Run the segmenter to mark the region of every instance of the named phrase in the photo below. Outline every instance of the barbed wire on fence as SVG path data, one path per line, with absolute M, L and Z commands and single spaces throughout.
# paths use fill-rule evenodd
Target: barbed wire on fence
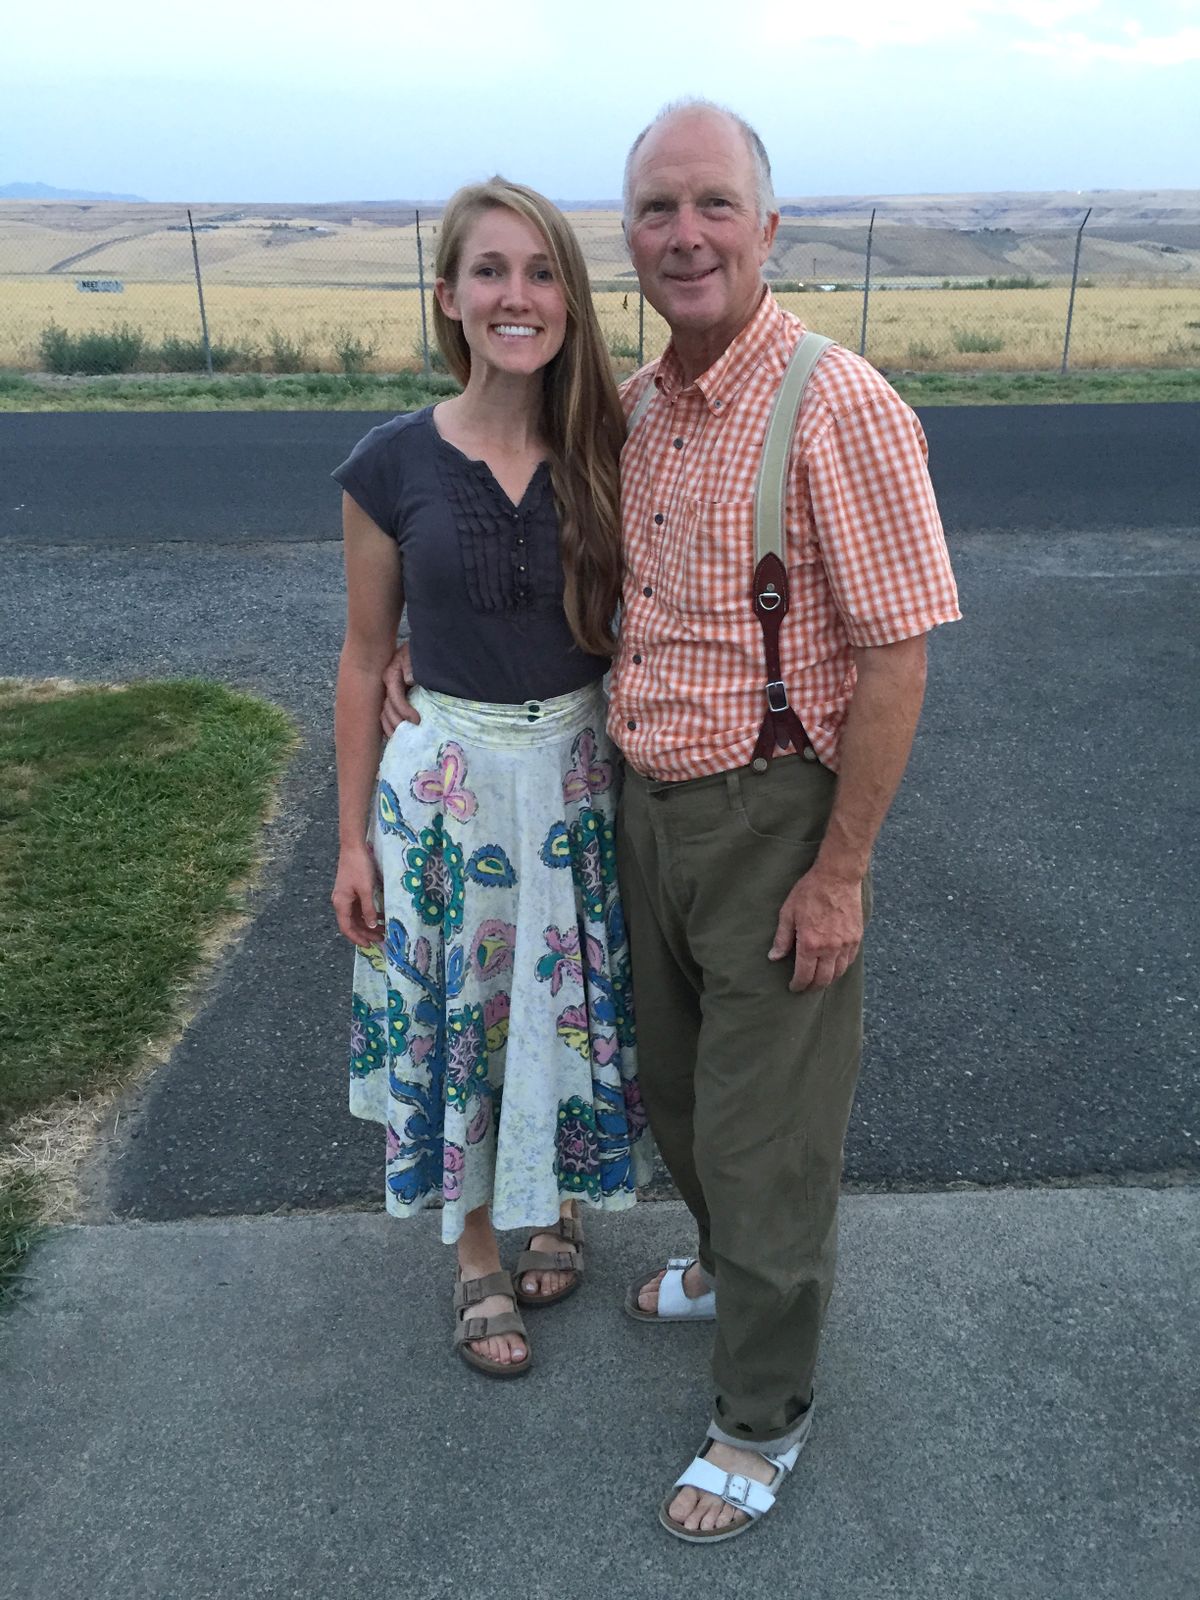
M 442 363 L 430 336 L 430 299 L 440 213 L 397 206 L 193 208 L 0 201 L 0 368 L 23 370 L 436 372 Z M 1178 243 L 1138 236 L 1138 229 L 1084 225 L 1083 211 L 1054 228 L 939 227 L 881 218 L 832 222 L 785 208 L 765 275 L 782 304 L 887 372 L 1200 366 L 1200 228 L 1178 228 Z M 587 261 L 598 317 L 617 372 L 629 372 L 663 350 L 667 328 L 640 293 L 616 211 L 570 212 Z

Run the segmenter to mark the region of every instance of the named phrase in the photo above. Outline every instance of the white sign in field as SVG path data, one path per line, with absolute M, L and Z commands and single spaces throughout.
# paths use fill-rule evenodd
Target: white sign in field
M 123 293 L 124 288 L 123 281 L 116 279 L 87 278 L 77 280 L 77 289 L 81 292 L 106 293 Z

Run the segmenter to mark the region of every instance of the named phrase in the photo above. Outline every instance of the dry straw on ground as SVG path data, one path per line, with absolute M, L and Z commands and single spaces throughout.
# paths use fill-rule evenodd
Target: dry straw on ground
M 1061 360 L 1068 291 L 1060 288 L 1008 290 L 881 290 L 871 297 L 866 353 L 888 370 L 1034 370 L 1055 368 Z M 212 341 L 253 351 L 270 371 L 273 343 L 281 338 L 299 351 L 303 370 L 341 370 L 337 348 L 347 331 L 372 350 L 365 370 L 391 372 L 420 367 L 421 314 L 418 290 L 216 285 L 205 294 Z M 156 344 L 169 335 L 192 341 L 200 336 L 194 285 L 128 283 L 122 296 L 80 295 L 68 279 L 8 281 L 0 330 L 0 369 L 37 370 L 41 329 L 53 321 L 73 333 L 130 324 Z M 1072 342 L 1072 364 L 1077 367 L 1200 365 L 1200 284 L 1194 287 L 1090 287 L 1077 293 Z M 814 328 L 858 349 L 863 301 L 857 292 L 798 293 L 780 291 L 781 302 Z M 628 368 L 637 352 L 637 293 L 601 291 L 594 298 L 609 345 Z M 644 348 L 647 360 L 660 353 L 666 341 L 665 325 L 646 307 Z

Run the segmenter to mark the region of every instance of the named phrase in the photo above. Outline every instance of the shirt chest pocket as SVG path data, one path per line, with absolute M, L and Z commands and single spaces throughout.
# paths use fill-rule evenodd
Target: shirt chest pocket
M 754 496 L 716 501 L 694 498 L 684 501 L 682 537 L 677 541 L 675 570 L 670 573 L 670 591 L 683 615 L 721 618 L 747 611 L 750 606 L 755 553 Z

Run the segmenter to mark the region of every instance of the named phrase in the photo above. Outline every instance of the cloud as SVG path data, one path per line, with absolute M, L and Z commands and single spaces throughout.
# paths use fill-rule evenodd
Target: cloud
M 1135 22 L 1122 27 L 1123 39 L 1100 39 L 1077 32 L 1060 32 L 1041 40 L 1017 41 L 1014 47 L 1022 53 L 1056 60 L 1074 67 L 1086 67 L 1100 61 L 1152 67 L 1169 67 L 1200 61 L 1200 27 L 1187 27 L 1166 35 L 1146 35 Z
M 1129 0 L 916 0 L 905 10 L 891 0 L 858 0 L 853 8 L 783 5 L 769 4 L 762 13 L 763 35 L 775 50 L 792 45 L 850 44 L 863 48 L 903 48 L 944 44 L 975 45 L 1086 66 L 1099 62 L 1116 62 L 1149 67 L 1169 66 L 1200 59 L 1200 27 L 1171 25 L 1200 13 L 1199 0 L 1144 0 L 1133 16 Z

